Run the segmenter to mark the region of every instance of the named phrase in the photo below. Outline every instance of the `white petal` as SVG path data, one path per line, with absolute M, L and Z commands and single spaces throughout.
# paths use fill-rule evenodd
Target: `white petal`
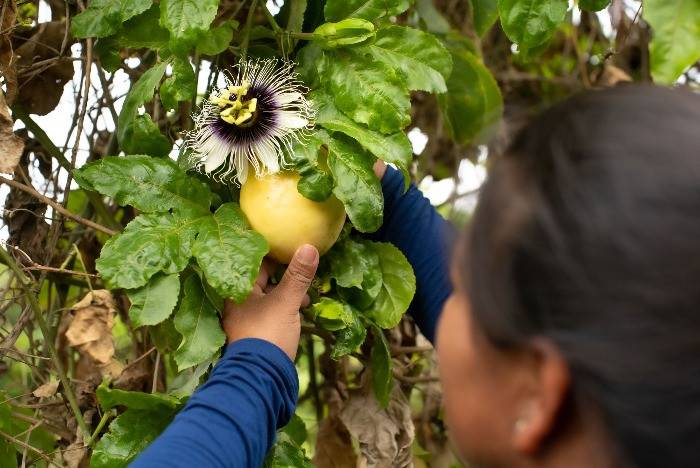
M 206 173 L 210 173 L 215 170 L 222 165 L 226 158 L 227 153 L 224 151 L 212 151 L 207 155 L 204 167 Z
M 285 105 L 298 100 L 302 99 L 302 94 L 297 92 L 290 92 L 286 93 L 283 93 L 277 96 L 276 99 L 279 105 Z
M 278 122 L 281 127 L 289 129 L 297 129 L 305 127 L 308 125 L 309 121 L 297 112 L 287 111 L 280 111 L 278 114 Z
M 270 173 L 275 173 L 279 171 L 279 164 L 277 151 L 276 151 L 274 146 L 267 141 L 263 141 L 258 144 L 256 148 L 256 155 L 259 160 L 262 164 L 264 170 Z

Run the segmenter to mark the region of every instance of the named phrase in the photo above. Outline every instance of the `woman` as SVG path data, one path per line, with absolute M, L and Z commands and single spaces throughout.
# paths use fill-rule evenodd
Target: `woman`
M 415 188 L 402 196 L 400 174 L 389 168 L 383 178 L 386 207 L 385 223 L 376 237 L 396 243 L 415 268 L 418 287 L 411 313 L 429 339 L 437 326 L 437 344 L 447 417 L 452 438 L 463 457 L 477 467 L 700 467 L 700 97 L 689 92 L 631 86 L 579 95 L 548 110 L 519 133 L 507 153 L 493 164 L 467 235 L 455 243 L 451 296 L 446 263 L 448 228 Z M 254 296 L 241 306 L 228 305 L 224 325 L 231 343 L 208 382 L 194 396 L 163 435 L 134 463 L 138 466 L 259 466 L 274 438 L 275 428 L 286 423 L 293 411 L 297 390 L 293 360 L 299 339 L 299 309 L 318 262 L 318 253 L 309 246 L 301 248 L 278 287 L 265 296 L 263 290 L 268 278 L 264 267 Z

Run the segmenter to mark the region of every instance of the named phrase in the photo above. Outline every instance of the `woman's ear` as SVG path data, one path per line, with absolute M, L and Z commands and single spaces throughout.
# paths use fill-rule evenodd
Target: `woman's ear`
M 530 385 L 527 394 L 520 403 L 512 429 L 512 438 L 513 448 L 520 453 L 531 455 L 537 452 L 542 446 L 550 434 L 554 431 L 557 420 L 563 409 L 570 387 L 570 375 L 567 363 L 555 345 L 546 339 L 538 339 L 533 342 L 531 347 L 532 359 L 528 359 L 528 368 Z

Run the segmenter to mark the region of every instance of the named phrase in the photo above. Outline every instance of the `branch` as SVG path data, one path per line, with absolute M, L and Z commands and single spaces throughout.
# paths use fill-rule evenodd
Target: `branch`
M 48 466 L 54 465 L 57 466 L 51 459 L 38 449 L 14 437 L 13 436 L 2 431 L 0 431 L 0 436 L 13 443 L 25 449 L 27 449 L 37 454 L 48 463 Z
M 25 125 L 27 129 L 33 133 L 36 139 L 50 154 L 54 158 L 58 161 L 59 165 L 69 172 L 72 171 L 71 165 L 60 150 L 55 145 L 44 131 L 31 117 L 25 110 L 18 106 L 12 108 L 13 116 L 20 119 Z M 105 220 L 110 228 L 117 230 L 121 230 L 121 226 L 107 208 L 102 199 L 98 194 L 92 191 L 86 190 L 85 192 L 90 202 L 99 216 Z
M 17 181 L 0 176 L 0 183 L 4 183 L 8 185 L 31 195 L 46 204 L 50 206 L 55 210 L 64 216 L 78 223 L 112 236 L 118 232 L 116 231 L 84 218 L 69 211 L 60 204 L 41 194 L 32 187 L 28 186 Z
M 257 7 L 258 0 L 252 0 L 247 16 L 244 33 L 243 43 L 242 41 L 241 46 L 241 61 L 245 61 L 247 57 L 247 53 L 249 41 L 250 32 L 251 30 L 254 13 Z
M 0 257 L 3 261 L 15 274 L 23 290 L 44 338 L 44 344 L 48 349 L 49 353 L 57 372 L 59 379 L 62 384 L 63 392 L 75 417 L 79 427 L 83 433 L 84 437 L 88 437 L 90 433 L 79 407 L 77 400 L 64 369 L 60 358 L 55 347 L 54 342 L 45 319 L 43 315 L 35 294 L 30 288 L 31 282 L 23 272 L 15 260 L 4 248 L 0 248 Z

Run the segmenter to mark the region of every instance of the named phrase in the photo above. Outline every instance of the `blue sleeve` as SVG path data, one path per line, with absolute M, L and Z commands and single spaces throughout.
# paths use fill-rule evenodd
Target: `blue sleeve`
M 131 467 L 261 467 L 265 457 L 274 442 L 277 428 L 285 425 L 293 414 L 298 394 L 298 380 L 295 366 L 286 354 L 274 344 L 258 339 L 243 339 L 228 345 L 224 354 L 214 368 L 207 382 L 198 389 L 164 432 L 132 463 Z
M 384 220 L 382 228 L 368 237 L 372 239 L 391 243 L 401 250 L 413 267 L 416 277 L 416 293 L 408 311 L 424 335 L 434 344 L 436 326 L 444 304 L 452 291 L 449 272 L 449 260 L 456 235 L 455 229 L 442 217 L 416 187 L 412 184 L 404 194 L 404 180 L 401 172 L 388 166 L 382 181 L 384 200 Z

